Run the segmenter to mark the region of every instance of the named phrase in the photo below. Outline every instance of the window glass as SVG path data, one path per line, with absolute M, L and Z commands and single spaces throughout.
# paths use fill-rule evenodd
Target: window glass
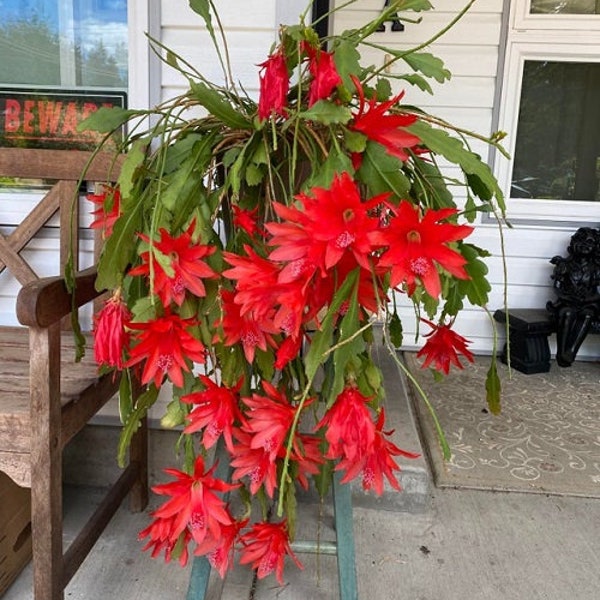
M 2 0 L 2 19 L 0 23 L 0 85 L 55 86 L 66 88 L 117 88 L 125 90 L 127 86 L 127 0 Z
M 600 70 L 600 63 L 569 62 L 526 60 L 524 64 L 521 95 L 510 197 L 547 199 L 600 201 L 599 179 L 600 175 Z
M 600 2 L 597 0 L 531 0 L 530 13 L 533 14 L 600 14 Z

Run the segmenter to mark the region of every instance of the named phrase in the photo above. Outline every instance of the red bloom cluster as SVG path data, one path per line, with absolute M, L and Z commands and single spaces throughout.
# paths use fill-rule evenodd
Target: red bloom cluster
M 206 263 L 202 260 L 215 252 L 215 248 L 207 245 L 192 243 L 192 236 L 195 225 L 193 221 L 187 231 L 176 237 L 171 236 L 165 229 L 160 229 L 160 240 L 152 242 L 152 249 L 141 253 L 142 264 L 130 270 L 129 275 L 142 275 L 150 278 L 153 291 L 157 294 L 165 307 L 169 306 L 172 301 L 180 307 L 188 291 L 198 297 L 205 297 L 205 287 L 202 279 L 219 277 Z M 145 242 L 150 244 L 150 239 L 144 234 L 138 236 Z
M 128 328 L 131 318 L 131 314 L 118 290 L 105 304 L 101 310 L 94 318 L 94 355 L 96 362 L 100 365 L 104 365 L 120 369 L 124 367 L 123 355 L 125 350 L 129 346 L 130 336 Z
M 474 362 L 473 354 L 467 349 L 468 340 L 458 334 L 451 329 L 451 324 L 447 324 L 437 325 L 425 319 L 421 320 L 426 323 L 431 327 L 431 331 L 424 336 L 428 338 L 425 344 L 417 354 L 418 358 L 425 357 L 422 367 L 425 368 L 429 366 L 433 363 L 436 369 L 448 375 L 451 363 L 462 370 L 463 367 L 457 355 L 461 354 L 470 362 Z
M 409 458 L 416 458 L 418 455 L 400 449 L 385 437 L 394 432 L 383 432 L 385 417 L 383 409 L 380 411 L 377 423 L 373 422 L 368 404 L 370 400 L 364 396 L 355 388 L 347 387 L 337 398 L 332 407 L 316 426 L 325 429 L 325 438 L 329 444 L 326 458 L 339 461 L 334 469 L 346 471 L 341 483 L 347 483 L 362 473 L 362 483 L 364 490 L 374 488 L 379 495 L 383 494 L 383 476 L 385 476 L 393 487 L 399 490 L 400 486 L 392 471 L 400 471 L 399 465 L 391 457 L 399 455 Z
M 385 147 L 388 152 L 404 161 L 408 159 L 407 149 L 417 146 L 420 142 L 419 138 L 405 129 L 416 121 L 417 116 L 408 114 L 385 114 L 403 98 L 404 92 L 387 101 L 378 103 L 374 94 L 366 105 L 362 83 L 353 75 L 353 81 L 359 95 L 359 104 L 358 111 L 353 115 L 354 119 L 349 128 L 361 133 Z
M 403 92 L 393 97 L 379 79 L 380 71 L 354 69 L 354 51 L 334 44 L 328 53 L 304 27 L 287 34 L 260 68 L 260 94 L 257 108 L 247 97 L 235 99 L 233 88 L 191 86 L 190 105 L 202 104 L 211 116 L 187 124 L 162 120 L 158 130 L 170 133 L 150 147 L 142 168 L 136 168 L 122 206 L 118 189 L 89 197 L 97 205 L 93 227 L 130 234 L 129 256 L 115 256 L 115 244 L 106 245 L 112 259 L 106 261 L 113 286 L 121 288 L 95 318 L 95 357 L 99 364 L 119 369 L 136 368 L 142 384 L 154 391 L 168 381 L 173 385 L 174 409 L 168 416 L 199 440 L 200 450 L 194 462 L 186 453 L 188 471 L 166 470 L 175 479 L 153 489 L 168 499 L 152 513 L 153 521 L 140 535 L 153 554 L 186 563 L 191 553 L 205 556 L 222 577 L 233 564 L 235 552 L 263 578 L 272 572 L 281 584 L 286 555 L 301 567 L 291 548 L 295 484 L 307 488 L 311 478 L 339 472 L 344 483 L 359 479 L 363 488 L 381 495 L 386 484 L 400 490 L 398 457 L 417 457 L 393 444 L 381 405 L 381 375 L 370 355 L 372 317 L 389 310 L 390 300 L 397 291 L 412 300 L 419 311 L 454 315 L 476 266 L 463 241 L 474 229 L 460 223 L 457 208 L 448 208 L 441 178 L 429 187 L 429 174 L 436 164 L 415 157 L 427 150 L 413 129 L 427 140 L 428 125 L 402 108 Z M 467 342 L 442 320 L 438 325 L 426 320 L 432 329 L 417 356 L 446 374 L 452 365 L 462 369 L 459 355 L 472 361 Z M 250 524 L 251 506 L 237 519 L 228 502 L 229 491 L 244 487 L 243 503 L 258 495 L 263 505 L 277 498 L 285 520 Z M 202 457 L 219 442 L 228 450 L 232 484 L 218 479 Z M 351 74 L 351 69 L 373 82 L 372 89 Z
M 288 69 L 283 48 L 279 47 L 266 61 L 261 64 L 260 87 L 258 114 L 260 120 L 265 120 L 272 116 L 286 117 L 287 98 L 290 86 Z M 309 108 L 319 100 L 328 98 L 342 81 L 336 68 L 333 55 L 304 41 L 301 45 L 302 50 L 308 58 L 308 68 L 312 78 L 309 91 L 308 104 Z
M 165 469 L 166 473 L 174 477 L 176 481 L 152 487 L 155 493 L 171 497 L 164 504 L 152 513 L 153 522 L 139 534 L 140 539 L 147 539 L 144 550 L 151 549 L 153 558 L 163 552 L 167 562 L 176 557 L 184 567 L 189 559 L 189 542 L 195 543 L 194 555 L 205 556 L 222 577 L 233 567 L 236 546 L 240 552 L 240 564 L 252 564 L 259 578 L 264 578 L 275 570 L 278 582 L 283 583 L 284 556 L 289 555 L 299 568 L 303 568 L 291 549 L 286 520 L 279 523 L 257 522 L 247 531 L 243 533 L 249 519 L 235 520 L 222 496 L 240 485 L 230 484 L 212 476 L 217 465 L 205 471 L 204 458 L 198 457 L 195 462 L 193 475 L 174 469 Z
M 119 189 L 108 186 L 104 186 L 104 191 L 99 194 L 88 194 L 86 198 L 98 207 L 91 213 L 95 218 L 90 224 L 91 229 L 101 229 L 103 238 L 108 238 L 112 233 L 113 226 L 121 214 L 121 198 Z

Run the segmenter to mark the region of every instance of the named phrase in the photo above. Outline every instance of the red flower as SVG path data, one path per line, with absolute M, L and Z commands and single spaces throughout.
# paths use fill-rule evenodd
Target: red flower
M 252 435 L 240 429 L 235 429 L 234 433 L 236 440 L 232 454 L 231 465 L 234 469 L 231 480 L 238 481 L 247 476 L 250 481 L 250 494 L 255 495 L 263 484 L 267 495 L 272 499 L 277 485 L 277 465 L 276 460 L 271 457 L 271 453 L 262 447 L 258 448 L 252 448 Z
M 87 199 L 97 205 L 98 208 L 90 213 L 96 218 L 89 226 L 93 229 L 101 229 L 103 239 L 107 239 L 112 233 L 113 226 L 121 214 L 120 207 L 121 198 L 120 191 L 116 188 L 104 185 L 104 191 L 100 194 L 88 194 Z
M 297 357 L 300 351 L 302 343 L 302 338 L 299 336 L 288 336 L 284 340 L 277 350 L 275 363 L 274 364 L 275 368 L 281 370 L 292 360 Z
M 326 458 L 335 459 L 339 458 L 353 462 L 359 461 L 367 454 L 371 452 L 375 437 L 375 426 L 371 418 L 371 414 L 367 404 L 370 399 L 362 395 L 357 388 L 347 387 L 339 394 L 334 403 L 317 425 L 316 429 L 325 428 L 325 438 L 329 444 Z
M 217 545 L 211 544 L 212 540 L 208 540 L 198 545 L 194 552 L 196 556 L 206 555 L 208 561 L 213 568 L 217 570 L 221 578 L 224 578 L 227 571 L 233 567 L 233 563 L 234 545 L 241 529 L 247 525 L 248 519 L 240 521 L 235 521 L 230 525 L 222 525 L 220 537 L 217 541 Z
M 451 363 L 462 370 L 463 366 L 459 360 L 458 353 L 462 354 L 469 362 L 473 362 L 474 358 L 472 353 L 468 350 L 467 345 L 470 342 L 455 332 L 451 329 L 452 323 L 449 324 L 437 325 L 425 319 L 421 319 L 433 329 L 424 336 L 429 338 L 425 344 L 417 354 L 418 359 L 425 356 L 425 360 L 421 368 L 427 368 L 432 362 L 435 363 L 435 369 L 448 375 Z
M 130 270 L 129 275 L 142 275 L 149 276 L 153 271 L 153 290 L 159 297 L 166 308 L 172 301 L 181 306 L 185 298 L 186 289 L 192 292 L 195 296 L 202 297 L 206 295 L 203 278 L 214 278 L 218 276 L 202 259 L 210 255 L 215 251 L 215 247 L 201 244 L 192 244 L 192 235 L 194 227 L 193 222 L 187 231 L 176 237 L 171 236 L 165 229 L 160 229 L 160 241 L 151 242 L 145 234 L 139 234 L 140 238 L 153 246 L 153 252 L 147 251 L 141 253 L 142 264 Z M 156 253 L 162 255 L 160 260 L 157 259 Z M 149 264 L 152 259 L 152 270 Z
M 131 319 L 131 314 L 121 296 L 118 290 L 105 304 L 101 310 L 94 318 L 94 355 L 96 362 L 100 365 L 106 365 L 120 369 L 124 367 L 123 356 L 123 351 L 129 348 L 130 335 L 127 329 Z
M 393 288 L 400 283 L 405 283 L 408 287 L 408 293 L 412 294 L 415 290 L 417 278 L 421 281 L 427 292 L 432 298 L 438 298 L 441 292 L 441 282 L 436 264 L 447 270 L 454 276 L 460 279 L 469 279 L 464 267 L 467 261 L 460 253 L 448 247 L 448 243 L 463 239 L 473 231 L 473 227 L 439 222 L 457 213 L 457 209 L 426 210 L 422 218 L 420 208 L 403 199 L 397 208 L 391 208 L 393 215 L 388 226 L 373 235 L 372 240 L 388 248 L 379 260 L 379 267 L 391 267 L 391 280 L 390 284 Z
M 402 456 L 406 458 L 416 458 L 420 455 L 400 449 L 386 437 L 391 435 L 393 431 L 384 432 L 385 414 L 382 407 L 376 425 L 374 442 L 369 452 L 359 461 L 353 461 L 343 460 L 336 466 L 336 470 L 348 469 L 340 482 L 348 483 L 355 478 L 358 474 L 362 474 L 362 487 L 366 490 L 373 488 L 378 495 L 383 494 L 383 477 L 385 476 L 394 489 L 401 490 L 393 471 L 400 471 L 400 466 L 394 461 L 393 456 Z
M 228 451 L 233 451 L 232 429 L 235 422 L 240 419 L 241 415 L 238 407 L 239 397 L 238 393 L 242 383 L 241 378 L 233 389 L 218 385 L 208 377 L 200 374 L 199 378 L 207 389 L 201 392 L 194 392 L 181 397 L 182 402 L 196 404 L 187 417 L 188 425 L 184 428 L 184 433 L 192 433 L 204 429 L 201 443 L 206 448 L 211 448 L 223 434 Z
M 151 514 L 155 519 L 154 523 L 140 533 L 140 538 L 151 537 L 146 548 L 154 547 L 153 555 L 165 548 L 166 559 L 183 533 L 185 546 L 192 538 L 204 548 L 216 548 L 219 544 L 223 527 L 234 525 L 234 520 L 229 513 L 224 500 L 216 495 L 240 487 L 236 484 L 229 484 L 212 476 L 217 464 L 205 472 L 204 460 L 201 456 L 196 458 L 193 476 L 176 469 L 165 469 L 166 473 L 175 477 L 176 481 L 152 487 L 155 493 L 172 497 Z
M 361 199 L 358 186 L 347 172 L 335 176 L 329 189 L 315 188 L 311 190 L 312 197 L 302 193 L 296 197 L 304 207 L 303 211 L 274 202 L 274 209 L 284 223 L 266 223 L 266 228 L 273 236 L 269 244 L 278 247 L 270 253 L 269 258 L 275 261 L 296 261 L 302 258 L 312 264 L 318 264 L 324 272 L 337 264 L 347 252 L 352 254 L 359 265 L 365 269 L 370 270 L 369 257 L 373 250 L 373 245 L 370 239 L 371 234 L 379 228 L 379 219 L 369 215 L 369 211 L 379 205 L 387 198 L 387 193 L 365 201 Z
M 409 158 L 406 149 L 418 145 L 421 140 L 413 134 L 408 132 L 405 128 L 415 122 L 418 117 L 408 114 L 385 114 L 403 97 L 404 92 L 385 102 L 377 103 L 375 95 L 368 101 L 368 106 L 365 105 L 365 99 L 362 85 L 356 77 L 352 77 L 359 95 L 359 105 L 358 112 L 353 114 L 355 120 L 348 126 L 353 130 L 363 133 L 366 137 L 384 146 L 389 154 L 396 156 L 404 162 Z
M 286 520 L 279 523 L 270 523 L 264 522 L 254 524 L 249 532 L 243 535 L 240 540 L 243 547 L 241 553 L 240 564 L 251 564 L 253 569 L 257 570 L 257 576 L 260 580 L 275 571 L 278 583 L 283 586 L 283 573 L 285 554 L 289 555 L 300 569 L 304 568 L 293 552 L 290 545 Z
M 165 562 L 169 562 L 173 556 L 177 557 L 182 568 L 186 566 L 189 558 L 188 545 L 192 538 L 190 531 L 186 529 L 176 537 L 172 535 L 175 520 L 174 516 L 167 519 L 157 518 L 146 528 L 139 533 L 139 539 L 149 538 L 149 540 L 143 548 L 145 550 L 152 549 L 151 556 L 155 558 L 164 550 Z
M 283 51 L 280 49 L 259 65 L 262 67 L 260 78 L 260 88 L 258 110 L 258 116 L 261 121 L 267 119 L 273 114 L 285 117 L 286 114 L 287 96 L 289 88 L 289 79 L 287 67 Z
M 342 80 L 336 68 L 333 55 L 323 50 L 314 48 L 305 42 L 303 46 L 309 57 L 309 70 L 313 77 L 310 86 L 308 104 L 309 107 L 319 100 L 327 98 L 340 83 L 341 85 Z
M 242 398 L 242 402 L 250 409 L 246 414 L 246 423 L 242 426 L 243 430 L 252 435 L 250 447 L 254 449 L 262 449 L 269 454 L 271 460 L 275 460 L 283 446 L 295 416 L 296 410 L 284 394 L 280 392 L 269 382 L 263 380 L 262 385 L 266 395 L 253 394 L 250 398 Z
M 290 463 L 297 465 L 296 477 L 301 486 L 307 491 L 309 487 L 309 482 L 306 475 L 317 475 L 320 471 L 319 466 L 325 462 L 321 448 L 322 440 L 318 437 L 299 433 L 294 440 L 290 457 Z
M 153 380 L 156 387 L 160 386 L 166 374 L 175 386 L 183 387 L 183 377 L 182 370 L 190 372 L 190 365 L 192 361 L 201 364 L 205 362 L 205 349 L 202 343 L 188 332 L 187 328 L 198 324 L 192 319 L 181 319 L 178 315 L 168 313 L 163 316 L 146 323 L 131 323 L 129 328 L 140 331 L 136 337 L 140 342 L 130 350 L 130 358 L 124 366 L 130 367 L 146 359 L 141 382 L 145 384 Z
M 234 267 L 224 270 L 223 276 L 237 281 L 234 302 L 240 306 L 240 314 L 250 316 L 257 321 L 273 317 L 273 311 L 277 302 L 277 294 L 279 289 L 278 278 L 280 267 L 275 263 L 258 255 L 249 245 L 243 245 L 248 257 L 229 252 L 223 252 L 223 258 Z
M 256 217 L 258 210 L 258 206 L 252 210 L 243 209 L 234 204 L 232 205 L 233 215 L 233 222 L 234 226 L 238 227 L 245 231 L 249 236 L 253 237 L 257 235 L 263 235 L 263 232 L 258 225 Z
M 221 321 L 224 337 L 223 343 L 227 346 L 232 346 L 241 341 L 247 362 L 252 363 L 254 359 L 256 348 L 266 351 L 268 345 L 276 346 L 271 334 L 279 332 L 270 319 L 266 318 L 260 321 L 256 320 L 251 314 L 242 315 L 240 306 L 235 301 L 235 293 L 223 289 L 221 293 L 223 316 Z

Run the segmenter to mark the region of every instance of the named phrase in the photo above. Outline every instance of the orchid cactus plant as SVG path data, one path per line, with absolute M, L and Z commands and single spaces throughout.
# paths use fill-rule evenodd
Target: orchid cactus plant
M 101 109 L 87 120 L 86 127 L 105 133 L 107 140 L 127 126 L 118 148 L 125 156 L 116 186 L 96 191 L 94 227 L 101 228 L 105 242 L 99 265 L 97 286 L 114 292 L 95 319 L 95 356 L 102 368 L 123 370 L 139 379 L 145 391 L 133 404 L 127 376 L 122 379 L 120 407 L 124 425 L 120 450 L 121 459 L 141 419 L 169 381 L 172 397 L 163 424 L 181 429 L 182 463 L 167 472 L 174 479 L 154 489 L 167 498 L 142 534 L 152 552 L 185 563 L 190 552 L 206 556 L 223 576 L 234 562 L 235 552 L 262 577 L 274 571 L 281 582 L 284 556 L 293 555 L 290 544 L 296 530 L 295 499 L 297 485 L 325 490 L 333 470 L 341 472 L 345 483 L 358 479 L 365 489 L 381 495 L 385 482 L 399 490 L 397 457 L 415 456 L 392 443 L 384 409 L 382 374 L 371 356 L 375 325 L 381 326 L 391 351 L 403 344 L 398 302 L 412 302 L 416 314 L 430 329 L 420 353 L 424 365 L 447 374 L 451 365 L 462 368 L 459 358 L 473 360 L 466 341 L 452 326 L 465 302 L 485 307 L 489 288 L 483 250 L 468 242 L 477 211 L 503 212 L 503 196 L 488 166 L 469 147 L 468 134 L 408 103 L 411 85 L 430 91 L 429 77 L 441 82 L 450 76 L 442 61 L 422 49 L 392 51 L 372 42 L 373 34 L 399 10 L 420 12 L 432 8 L 428 0 L 396 0 L 364 27 L 321 40 L 303 14 L 298 25 L 281 27 L 278 41 L 257 69 L 258 101 L 238 90 L 218 35 L 218 18 L 211 0 L 190 0 L 190 6 L 202 18 L 223 59 L 224 85 L 209 82 L 195 67 L 154 40 L 154 49 L 189 81 L 187 92 L 150 110 Z M 218 479 L 206 456 L 221 439 L 233 472 L 229 481 Z M 361 64 L 361 49 L 380 49 L 386 68 Z M 245 509 L 235 515 L 223 494 L 236 489 Z M 463 178 L 446 178 L 439 159 L 458 165 Z M 489 375 L 490 405 L 497 403 L 497 377 L 493 367 Z M 252 504 L 258 503 L 267 519 L 251 522 Z M 407 73 L 388 69 L 392 63 L 405 64 Z M 460 207 L 454 199 L 457 189 L 464 201 Z M 496 146 L 500 135 L 486 140 Z

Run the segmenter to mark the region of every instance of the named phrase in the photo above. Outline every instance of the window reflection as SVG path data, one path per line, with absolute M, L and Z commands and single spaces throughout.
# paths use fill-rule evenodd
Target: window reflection
M 543 61 L 525 61 L 512 180 L 511 196 L 518 198 L 564 199 L 598 201 L 600 197 L 599 187 L 600 167 L 600 63 L 578 63 Z
M 127 0 L 1 0 L 3 18 L 0 23 L 0 84 L 42 86 L 57 86 L 72 88 L 112 88 L 127 89 Z
M 530 12 L 533 14 L 600 14 L 600 0 L 531 0 L 531 5 Z

